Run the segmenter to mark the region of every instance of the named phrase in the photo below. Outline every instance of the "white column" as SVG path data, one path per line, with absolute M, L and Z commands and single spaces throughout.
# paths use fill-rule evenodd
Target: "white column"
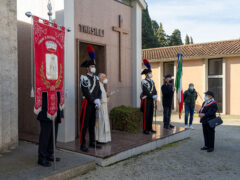
M 58 141 L 65 142 L 67 142 L 75 140 L 75 136 L 76 116 L 76 103 L 75 82 L 75 68 L 75 47 L 74 26 L 74 0 L 64 0 L 64 13 L 59 13 L 59 17 L 57 12 L 57 21 L 62 24 L 66 27 L 70 27 L 71 28 L 71 32 L 66 32 L 65 41 L 65 75 L 64 77 L 65 95 L 64 120 L 64 122 L 59 126 L 59 130 Z M 62 21 L 64 22 L 59 22 Z
M 223 104 L 222 107 L 223 105 L 222 109 L 223 107 L 222 112 L 224 114 L 226 114 L 226 60 L 227 59 L 223 58 L 223 66 L 222 64 L 223 68 L 223 78 L 222 76 L 223 85 L 222 83 L 223 88 L 222 86 L 223 90 L 222 95 Z
M 160 62 L 159 65 L 159 93 L 158 91 L 159 97 L 159 103 L 158 107 L 160 108 L 158 108 L 160 111 L 163 110 L 162 101 L 162 96 L 161 87 L 163 84 L 163 62 Z
M 133 7 L 132 12 L 132 59 L 133 63 L 132 74 L 133 87 L 132 92 L 132 97 L 133 105 L 134 107 L 138 107 L 140 106 L 140 102 L 141 84 L 141 78 L 142 60 L 142 26 L 141 28 L 142 22 L 142 8 L 137 1 L 134 1 L 132 4 Z

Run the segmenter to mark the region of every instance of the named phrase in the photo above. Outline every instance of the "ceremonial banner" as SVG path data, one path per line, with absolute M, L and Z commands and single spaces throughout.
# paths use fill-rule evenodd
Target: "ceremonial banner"
M 181 54 L 176 55 L 178 56 L 178 67 L 177 71 L 176 84 L 177 97 L 179 105 L 179 118 L 181 118 L 181 114 L 183 109 L 183 100 L 184 102 L 183 96 L 182 81 L 182 59 L 183 55 Z
M 60 109 L 63 109 L 64 103 L 64 91 L 63 87 L 64 73 L 64 46 L 65 32 L 65 28 L 63 27 L 58 28 L 57 24 L 53 24 L 53 26 L 49 26 L 49 21 L 45 20 L 44 19 L 42 24 L 37 16 L 33 16 L 34 43 L 34 48 L 35 70 L 35 102 L 34 111 L 37 115 L 41 111 L 42 103 L 42 92 L 47 92 L 48 108 L 48 112 L 47 114 L 48 118 L 52 119 L 56 118 L 57 114 L 57 92 L 60 91 Z

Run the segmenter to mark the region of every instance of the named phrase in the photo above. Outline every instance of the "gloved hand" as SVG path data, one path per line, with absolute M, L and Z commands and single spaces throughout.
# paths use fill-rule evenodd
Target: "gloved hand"
M 101 105 L 101 103 L 100 99 L 96 99 L 95 98 L 94 103 L 98 109 Z
M 157 95 L 153 95 L 152 98 L 155 100 L 157 100 L 158 95 L 157 97 Z

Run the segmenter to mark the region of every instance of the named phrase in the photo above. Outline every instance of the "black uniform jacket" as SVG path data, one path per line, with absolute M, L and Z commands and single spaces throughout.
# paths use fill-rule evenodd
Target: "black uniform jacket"
M 166 106 L 171 107 L 172 105 L 174 91 L 173 93 L 173 87 L 170 85 L 166 83 L 164 83 L 161 88 L 162 92 L 162 102 L 163 106 Z
M 157 95 L 157 92 L 155 86 L 154 81 L 146 78 L 147 79 L 142 80 L 142 94 L 143 96 L 147 96 L 147 98 L 152 98 L 153 95 Z
M 210 120 L 216 118 L 216 112 L 218 111 L 218 107 L 216 101 L 214 101 L 204 106 L 205 103 L 203 103 L 202 107 L 199 113 L 203 113 L 206 115 L 199 121 L 204 124 L 205 124 Z
M 88 102 L 93 103 L 95 99 L 100 99 L 101 97 L 102 91 L 101 93 L 100 85 L 98 77 L 94 75 L 93 76 L 86 74 L 88 75 L 82 75 L 81 78 L 81 87 L 83 95 L 88 101 Z M 89 91 L 92 89 L 92 88 L 94 84 L 94 77 L 95 79 L 95 86 L 92 92 Z
M 39 114 L 38 113 L 37 119 L 41 121 L 51 121 L 47 116 L 48 105 L 47 98 L 47 92 L 42 92 L 42 109 Z M 61 122 L 60 119 L 63 118 L 64 118 L 64 114 L 63 110 L 61 111 L 59 106 L 60 102 L 60 92 L 57 92 L 57 114 L 56 121 L 60 123 Z

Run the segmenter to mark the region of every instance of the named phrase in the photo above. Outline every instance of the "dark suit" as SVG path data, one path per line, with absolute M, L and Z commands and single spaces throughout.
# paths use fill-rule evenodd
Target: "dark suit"
M 39 143 L 38 156 L 39 160 L 43 160 L 53 156 L 53 127 L 52 120 L 50 120 L 47 116 L 48 105 L 47 98 L 47 94 L 48 93 L 44 92 L 42 94 L 42 109 L 40 113 L 38 114 L 37 118 L 40 122 L 41 132 L 40 130 Z M 58 128 L 58 124 L 61 122 L 61 118 L 65 117 L 64 116 L 63 111 L 61 111 L 59 107 L 60 101 L 60 94 L 61 93 L 57 92 L 57 116 L 55 120 L 55 139 L 57 139 Z
M 199 113 L 203 113 L 205 114 L 203 118 L 201 118 L 200 122 L 202 123 L 203 131 L 205 146 L 208 148 L 213 148 L 214 150 L 215 133 L 215 128 L 211 128 L 208 123 L 209 120 L 216 118 L 216 112 L 218 111 L 218 107 L 216 101 L 213 101 L 213 102 L 209 104 L 204 106 L 204 102 L 201 109 Z
M 171 112 L 173 97 L 174 92 L 173 91 L 173 86 L 172 86 L 165 82 L 162 86 L 161 88 L 162 92 L 162 103 L 164 111 L 163 114 L 164 112 L 164 119 L 163 117 L 164 126 L 168 126 L 170 123 L 171 116 Z

